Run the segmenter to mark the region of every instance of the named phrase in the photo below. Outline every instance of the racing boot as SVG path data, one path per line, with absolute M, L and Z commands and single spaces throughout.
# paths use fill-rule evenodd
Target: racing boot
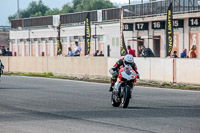
M 112 79 L 111 81 L 111 85 L 109 91 L 110 92 L 114 91 L 113 90 L 113 88 L 115 83 Z

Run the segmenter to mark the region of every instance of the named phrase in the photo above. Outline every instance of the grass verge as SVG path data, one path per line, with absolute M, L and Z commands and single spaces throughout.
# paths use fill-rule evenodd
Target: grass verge
M 53 73 L 49 72 L 50 73 L 11 73 L 5 72 L 4 75 L 15 76 L 25 76 L 40 77 L 51 78 L 60 79 L 75 80 L 91 82 L 104 83 L 110 83 L 110 80 L 106 79 L 97 79 L 81 78 L 80 80 L 80 78 L 65 76 L 54 76 Z M 195 86 L 185 85 L 169 83 L 163 82 L 164 83 L 150 82 L 146 82 L 138 81 L 136 84 L 136 86 L 154 87 L 159 88 L 165 88 L 174 89 L 191 90 L 200 91 L 200 86 Z

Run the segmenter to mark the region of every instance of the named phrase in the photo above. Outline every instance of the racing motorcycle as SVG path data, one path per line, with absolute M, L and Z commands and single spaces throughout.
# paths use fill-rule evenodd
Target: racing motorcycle
M 117 107 L 121 106 L 120 105 L 120 103 L 123 108 L 127 108 L 129 104 L 129 102 L 132 96 L 132 92 L 135 82 L 136 84 L 136 79 L 139 78 L 139 73 L 138 76 L 134 70 L 133 70 L 131 66 L 126 65 L 123 69 L 122 67 L 117 74 L 118 74 L 117 81 L 114 86 L 111 96 L 111 98 L 112 106 Z

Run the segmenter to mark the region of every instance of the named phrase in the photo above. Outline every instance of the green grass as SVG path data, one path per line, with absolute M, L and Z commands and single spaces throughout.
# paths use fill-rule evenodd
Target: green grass
M 5 72 L 4 75 L 17 76 L 25 76 L 42 77 L 49 78 L 62 79 L 75 80 L 91 82 L 104 83 L 110 83 L 110 80 L 106 79 L 95 79 L 83 78 L 81 79 L 76 77 L 62 76 L 54 76 L 53 73 L 49 72 L 50 73 L 11 73 Z M 134 85 L 139 86 L 153 87 L 160 88 L 165 88 L 174 89 L 191 90 L 195 90 L 200 91 L 200 86 L 194 86 L 184 85 L 169 83 L 165 82 L 161 83 L 153 82 L 145 82 L 139 81 Z

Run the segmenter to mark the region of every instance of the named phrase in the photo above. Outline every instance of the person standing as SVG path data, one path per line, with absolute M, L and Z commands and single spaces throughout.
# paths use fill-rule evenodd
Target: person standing
M 173 58 L 178 58 L 177 53 L 177 51 L 174 51 L 172 57 Z
M 2 54 L 2 46 L 0 44 L 0 57 Z
M 75 41 L 75 45 L 76 45 L 74 49 L 74 56 L 80 56 L 81 49 L 78 43 L 78 41 Z
M 103 52 L 101 51 L 99 55 L 100 56 L 104 56 Z
M 4 56 L 6 56 L 6 51 L 5 46 L 2 45 L 2 49 L 1 49 L 3 57 Z
M 142 48 L 143 52 L 142 50 L 142 55 L 145 57 L 155 57 L 154 54 L 150 48 L 146 48 L 143 44 Z
M 132 51 L 131 46 L 129 46 L 127 47 L 129 52 L 127 53 L 133 56 L 134 57 L 136 57 L 135 52 L 135 50 L 133 50 Z
M 188 50 L 184 49 L 183 48 L 183 52 L 180 54 L 180 58 L 188 58 L 186 54 L 186 51 Z
M 94 55 L 94 56 L 98 56 L 99 52 L 99 50 L 96 50 L 95 54 Z
M 197 48 L 196 45 L 193 45 L 190 50 L 189 54 L 189 58 L 197 58 L 197 56 L 195 52 Z
M 71 47 L 68 47 L 68 55 L 66 56 L 74 56 L 72 51 Z

